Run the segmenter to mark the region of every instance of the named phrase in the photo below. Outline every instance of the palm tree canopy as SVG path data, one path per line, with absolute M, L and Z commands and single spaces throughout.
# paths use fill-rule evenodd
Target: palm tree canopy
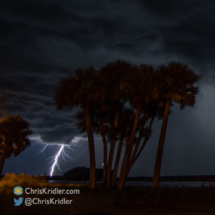
M 196 86 L 195 88 L 195 83 L 202 77 L 200 76 L 195 74 L 192 69 L 191 69 L 185 64 L 183 64 L 179 62 L 171 61 L 173 62 L 170 62 L 166 65 L 162 65 L 158 67 L 156 75 L 156 84 L 157 88 L 160 93 L 160 96 L 170 100 L 181 104 L 181 108 L 184 108 L 185 105 L 192 106 L 194 105 L 195 101 L 195 96 L 198 92 L 198 88 Z
M 132 106 L 136 108 L 138 106 L 143 106 L 149 104 L 149 103 L 154 97 L 152 93 L 153 93 L 153 84 L 154 68 L 150 65 L 142 64 L 139 66 L 134 66 L 133 69 L 132 73 L 129 74 L 125 79 L 125 84 L 127 84 L 127 91 L 126 93 Z
M 118 101 L 124 99 L 126 96 L 122 89 L 126 86 L 123 85 L 125 85 L 124 78 L 128 76 L 127 75 L 131 73 L 133 69 L 133 66 L 129 63 L 125 61 L 121 60 L 117 60 L 116 62 L 107 63 L 106 65 L 99 70 L 100 77 L 103 83 L 103 86 L 106 90 L 106 99 L 114 100 Z
M 32 134 L 33 133 L 29 128 L 29 123 L 21 118 L 20 116 L 14 116 L 10 115 L 0 119 L 0 156 L 4 151 L 6 158 L 9 158 L 13 153 L 15 157 L 16 156 L 19 155 L 21 151 L 22 151 L 28 146 L 30 146 L 30 141 L 27 137 L 27 136 Z
M 90 106 L 90 105 L 95 103 L 97 100 L 101 98 L 103 92 L 100 86 L 99 81 L 96 70 L 92 67 L 90 68 L 84 69 L 80 68 L 76 69 L 74 74 L 67 78 L 62 79 L 59 86 L 56 88 L 55 101 L 57 108 L 57 110 L 61 110 L 64 106 L 69 108 L 78 107 Z

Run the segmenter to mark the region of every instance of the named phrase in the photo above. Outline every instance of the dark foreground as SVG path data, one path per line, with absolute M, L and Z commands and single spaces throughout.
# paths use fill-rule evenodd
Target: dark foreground
M 127 187 L 122 190 L 118 190 L 114 188 L 108 189 L 100 185 L 94 190 L 90 190 L 87 186 L 80 186 L 60 184 L 51 185 L 37 177 L 21 175 L 23 176 L 9 175 L 0 180 L 0 206 L 1 214 L 23 214 L 40 215 L 44 214 L 61 215 L 66 214 L 83 215 L 97 215 L 99 214 L 104 215 L 109 214 L 122 215 L 135 214 L 133 215 L 144 214 L 171 214 L 175 215 L 188 214 L 215 214 L 215 187 L 199 187 L 161 188 L 153 190 L 151 187 L 141 187 L 135 186 L 131 187 Z M 21 186 L 25 192 L 25 187 L 30 187 L 34 189 L 42 188 L 53 189 L 56 187 L 59 189 L 76 189 L 80 190 L 80 194 L 61 195 L 47 194 L 28 194 L 24 193 L 20 196 L 13 194 L 13 188 L 16 186 Z M 19 206 L 14 206 L 14 198 L 18 199 L 20 197 L 25 198 L 38 198 L 42 200 L 51 198 L 58 199 L 64 198 L 68 200 L 74 200 L 68 205 L 51 205 L 49 204 L 26 206 L 24 202 Z
M 24 199 L 28 198 L 26 197 L 45 199 L 53 198 L 57 199 L 65 198 L 68 200 L 73 200 L 70 205 L 37 205 L 27 206 L 23 204 L 19 206 L 14 206 L 13 197 L 19 198 L 13 194 L 9 195 L 2 193 L 0 195 L 1 214 L 43 214 L 69 214 L 80 215 L 84 214 L 89 215 L 95 215 L 100 214 L 107 215 L 113 214 L 120 215 L 135 214 L 133 215 L 142 214 L 215 214 L 215 192 L 214 188 L 165 188 L 154 190 L 150 188 L 132 187 L 120 191 L 116 189 L 106 189 L 98 186 L 94 191 L 88 189 L 88 187 L 70 187 L 70 189 L 80 189 L 80 195 L 31 195 L 21 194 Z M 57 188 L 68 189 L 68 187 L 60 186 Z

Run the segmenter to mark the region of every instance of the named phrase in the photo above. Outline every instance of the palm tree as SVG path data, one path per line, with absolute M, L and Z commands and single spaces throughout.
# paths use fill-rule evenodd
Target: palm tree
M 93 67 L 85 69 L 80 68 L 76 69 L 74 74 L 69 77 L 62 80 L 56 90 L 55 97 L 54 97 L 57 110 L 61 110 L 64 106 L 71 109 L 75 107 L 81 108 L 83 110 L 85 119 L 86 127 L 88 138 L 89 149 L 90 161 L 90 183 L 89 188 L 95 188 L 96 181 L 95 172 L 96 167 L 95 156 L 94 137 L 93 139 L 92 123 L 90 115 L 90 111 L 93 106 L 98 102 L 99 102 L 102 97 L 102 89 L 99 89 L 100 84 L 98 82 L 98 78 L 97 73 Z
M 160 98 L 165 98 L 165 107 L 162 125 L 160 135 L 158 146 L 156 159 L 155 164 L 153 177 L 152 188 L 155 188 L 159 186 L 160 171 L 161 167 L 162 156 L 165 138 L 168 120 L 170 110 L 171 102 L 176 102 L 181 104 L 181 109 L 185 107 L 185 105 L 189 106 L 193 106 L 195 102 L 195 96 L 198 92 L 198 88 L 194 86 L 197 81 L 202 77 L 197 75 L 187 66 L 188 65 L 177 62 L 172 61 L 166 65 L 159 66 L 156 74 L 157 88 Z
M 15 156 L 19 155 L 20 153 L 21 152 L 25 150 L 27 146 L 30 146 L 30 140 L 26 137 L 29 135 L 33 133 L 29 128 L 29 123 L 21 118 L 20 116 L 16 116 L 8 115 L 1 119 L 0 120 L 0 175 L 1 175 L 3 168 L 5 160 L 5 159 L 9 158 L 12 154 Z
M 118 148 L 116 156 L 114 168 L 111 181 L 111 186 L 113 187 L 115 186 L 118 169 L 119 161 L 120 161 L 121 153 L 123 145 L 125 145 L 127 144 L 123 141 L 126 139 L 130 136 L 132 127 L 131 128 L 133 117 L 134 117 L 134 113 L 132 109 L 130 109 L 126 108 L 122 110 L 122 113 L 120 117 L 121 120 L 119 122 L 119 142 Z
M 140 127 L 139 132 L 138 139 L 137 137 L 137 142 L 133 151 L 127 174 L 128 174 L 131 168 L 136 161 L 139 156 L 144 148 L 151 135 L 152 131 L 152 125 L 155 117 L 157 116 L 159 120 L 162 118 L 164 109 L 164 104 L 162 100 L 158 100 L 156 101 L 152 101 L 149 105 L 144 108 L 144 114 L 142 118 L 141 117 L 139 121 L 140 125 L 137 127 Z M 149 118 L 150 120 L 150 122 L 148 127 L 145 127 L 145 125 L 148 120 Z M 144 136 L 144 140 L 140 148 L 139 148 L 141 140 Z
M 102 80 L 105 80 L 105 99 L 110 101 L 111 103 L 110 107 L 111 109 L 115 114 L 114 122 L 110 132 L 111 134 L 111 140 L 110 138 L 111 145 L 108 158 L 107 169 L 107 186 L 109 186 L 113 159 L 114 152 L 116 140 L 117 140 L 118 126 L 119 122 L 120 112 L 123 108 L 126 96 L 125 95 L 122 89 L 123 88 L 122 84 L 124 84 L 123 80 L 132 70 L 132 66 L 131 64 L 121 60 L 117 60 L 116 62 L 109 63 L 100 69 L 99 73 Z
M 103 143 L 103 183 L 106 184 L 107 163 L 107 142 L 108 144 L 110 137 L 109 139 L 107 138 L 110 130 L 109 122 L 111 119 L 111 115 L 109 111 L 107 109 L 104 104 L 99 104 L 90 109 L 90 114 L 92 125 L 92 129 L 93 133 L 100 133 Z M 85 120 L 84 113 L 83 111 L 79 111 L 76 115 L 76 117 L 78 120 L 77 126 L 81 133 L 86 132 L 86 124 Z
M 144 107 L 148 105 L 155 97 L 153 89 L 153 84 L 151 80 L 154 74 L 154 70 L 152 66 L 143 64 L 139 66 L 139 67 L 135 66 L 132 73 L 131 73 L 125 78 L 129 78 L 125 82 L 127 86 L 126 87 L 128 99 L 133 108 L 136 109 L 131 135 L 128 141 L 128 147 L 127 152 L 124 156 L 125 163 L 122 164 L 121 169 L 120 175 L 118 183 L 118 189 L 122 189 L 123 186 L 128 172 L 129 168 L 130 159 L 132 154 L 133 145 L 135 138 L 135 134 L 137 130 L 139 118 L 144 109 Z

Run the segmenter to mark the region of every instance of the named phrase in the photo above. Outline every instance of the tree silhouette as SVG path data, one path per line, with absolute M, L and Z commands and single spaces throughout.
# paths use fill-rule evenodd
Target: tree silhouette
M 159 186 L 160 171 L 161 167 L 162 156 L 165 138 L 168 120 L 171 102 L 173 101 L 181 104 L 181 110 L 186 106 L 193 106 L 195 102 L 195 96 L 198 92 L 198 88 L 193 85 L 202 77 L 197 75 L 185 64 L 179 63 L 181 62 L 176 62 L 172 61 L 166 65 L 159 66 L 157 70 L 156 77 L 156 87 L 159 94 L 159 97 L 165 99 L 165 107 L 162 125 L 160 135 L 157 152 L 155 164 L 153 177 L 152 188 L 155 188 Z
M 140 67 L 135 66 L 132 72 L 126 77 L 127 79 L 124 86 L 128 99 L 132 107 L 136 110 L 131 134 L 128 140 L 128 143 L 126 152 L 124 156 L 124 162 L 122 163 L 119 180 L 118 183 L 118 187 L 120 190 L 123 186 L 127 175 L 129 171 L 130 162 L 131 162 L 132 151 L 135 139 L 135 135 L 137 131 L 138 123 L 140 116 L 144 109 L 152 100 L 157 98 L 157 94 L 154 93 L 154 91 L 152 79 L 154 74 L 154 70 L 152 66 L 143 64 L 139 66 Z
M 95 106 L 90 109 L 90 116 L 92 124 L 92 131 L 97 134 L 100 133 L 103 143 L 103 180 L 104 184 L 106 183 L 107 163 L 107 143 L 108 143 L 110 139 L 109 135 L 110 131 L 110 126 L 109 121 L 112 120 L 113 120 L 114 116 L 112 115 L 111 117 L 111 114 L 109 110 L 105 107 L 104 103 Z M 84 113 L 83 111 L 79 111 L 76 115 L 76 117 L 78 120 L 77 126 L 81 133 L 86 132 L 86 124 L 85 120 Z
M 193 106 L 195 102 L 195 96 L 198 92 L 198 88 L 194 86 L 200 76 L 194 74 L 192 70 L 186 65 L 176 62 L 171 62 L 166 65 L 159 66 L 156 72 L 152 66 L 144 64 L 136 66 L 121 60 L 117 60 L 116 62 L 108 63 L 97 72 L 92 67 L 87 69 L 76 69 L 74 74 L 69 77 L 62 80 L 56 90 L 55 99 L 57 110 L 61 110 L 63 107 L 72 108 L 77 107 L 81 109 L 76 115 L 78 122 L 77 126 L 81 132 L 87 132 L 88 137 L 90 160 L 90 188 L 95 188 L 95 150 L 94 146 L 93 133 L 101 135 L 104 148 L 103 153 L 103 181 L 108 187 L 110 183 L 110 179 L 116 143 L 118 142 L 118 149 L 116 154 L 115 163 L 113 171 L 111 185 L 115 187 L 117 173 L 123 145 L 127 146 L 126 147 L 120 170 L 120 174 L 117 187 L 121 189 L 130 170 L 141 153 L 152 133 L 152 125 L 155 117 L 163 118 L 154 172 L 153 179 L 153 188 L 158 186 L 164 141 L 170 109 L 172 102 L 180 103 L 183 109 L 186 105 Z M 108 154 L 107 145 L 110 141 L 110 145 L 109 156 Z M 129 103 L 130 107 L 126 107 Z
M 151 136 L 152 132 L 152 125 L 155 117 L 157 116 L 159 120 L 162 119 L 164 110 L 164 102 L 161 100 L 156 100 L 152 102 L 149 105 L 144 108 L 144 115 L 141 119 L 140 117 L 138 128 L 139 126 L 139 134 L 137 140 L 137 142 L 133 151 L 132 156 L 130 161 L 129 166 L 127 173 L 127 176 L 131 168 L 134 164 L 138 158 L 145 146 L 147 142 Z M 150 120 L 149 124 L 146 128 L 145 125 L 148 120 Z M 144 140 L 142 144 L 140 144 L 143 137 L 144 139 Z
M 27 137 L 27 136 L 32 134 L 33 133 L 29 128 L 29 123 L 21 118 L 20 116 L 15 116 L 9 115 L 0 119 L 0 176 L 2 172 L 5 159 L 9 158 L 12 154 L 15 156 L 19 155 L 21 152 L 25 150 L 27 146 L 30 146 L 30 141 Z
M 90 115 L 90 110 L 102 97 L 102 89 L 99 89 L 98 77 L 96 72 L 92 66 L 91 68 L 83 69 L 79 68 L 75 70 L 74 74 L 69 77 L 62 80 L 59 85 L 56 89 L 55 97 L 54 97 L 57 110 L 61 110 L 64 106 L 71 109 L 75 107 L 81 108 L 83 110 L 85 119 L 86 127 L 88 138 L 89 151 L 90 159 L 90 183 L 89 188 L 95 188 L 96 179 L 95 176 L 95 170 L 96 166 L 95 159 L 95 151 L 93 134 L 92 127 L 92 123 Z
M 126 77 L 132 70 L 132 66 L 131 64 L 121 60 L 117 60 L 116 62 L 109 63 L 107 64 L 99 70 L 100 76 L 102 80 L 106 80 L 104 81 L 105 87 L 105 99 L 110 102 L 110 107 L 113 112 L 114 112 L 115 116 L 113 126 L 111 126 L 110 137 L 110 141 L 111 145 L 108 157 L 106 183 L 108 187 L 109 185 L 113 159 L 114 152 L 116 140 L 117 140 L 118 126 L 120 118 L 120 112 L 123 108 L 126 98 L 126 96 L 123 90 L 121 90 L 123 87 L 124 81 L 123 81 L 125 76 Z
M 111 186 L 114 187 L 116 182 L 117 173 L 119 164 L 120 156 L 121 158 L 122 149 L 123 145 L 124 145 L 128 144 L 124 141 L 131 135 L 131 131 L 132 127 L 131 126 L 133 122 L 134 112 L 133 110 L 128 108 L 124 108 L 121 113 L 120 119 L 122 119 L 119 122 L 118 134 L 119 138 L 118 136 L 119 143 L 117 152 L 115 162 L 114 168 L 111 181 Z

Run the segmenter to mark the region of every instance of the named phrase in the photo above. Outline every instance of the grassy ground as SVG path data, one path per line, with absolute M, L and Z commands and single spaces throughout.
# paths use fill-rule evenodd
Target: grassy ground
M 52 215 L 56 214 L 91 215 L 107 215 L 105 214 L 126 215 L 132 214 L 136 215 L 143 214 L 171 214 L 175 215 L 182 214 L 184 215 L 189 214 L 195 215 L 200 214 L 215 214 L 215 187 L 203 187 L 189 188 L 185 187 L 177 188 L 161 188 L 154 190 L 149 187 L 143 187 L 139 186 L 127 187 L 122 190 L 113 189 L 107 189 L 101 186 L 97 186 L 95 190 L 91 190 L 86 186 L 82 186 L 59 184 L 50 184 L 38 177 L 22 175 L 7 174 L 5 177 L 0 180 L 0 208 L 1 214 L 29 214 L 33 215 L 52 214 Z M 23 203 L 19 206 L 14 206 L 14 198 L 18 199 L 20 196 L 16 196 L 13 192 L 14 186 L 21 186 L 24 190 L 26 187 L 39 188 L 47 187 L 47 189 L 57 187 L 63 189 L 79 189 L 81 194 L 65 195 L 53 195 L 28 194 L 23 193 L 21 197 L 26 198 L 35 198 L 46 199 L 53 198 L 55 199 L 60 198 L 65 198 L 72 201 L 71 205 L 37 205 L 27 206 Z

